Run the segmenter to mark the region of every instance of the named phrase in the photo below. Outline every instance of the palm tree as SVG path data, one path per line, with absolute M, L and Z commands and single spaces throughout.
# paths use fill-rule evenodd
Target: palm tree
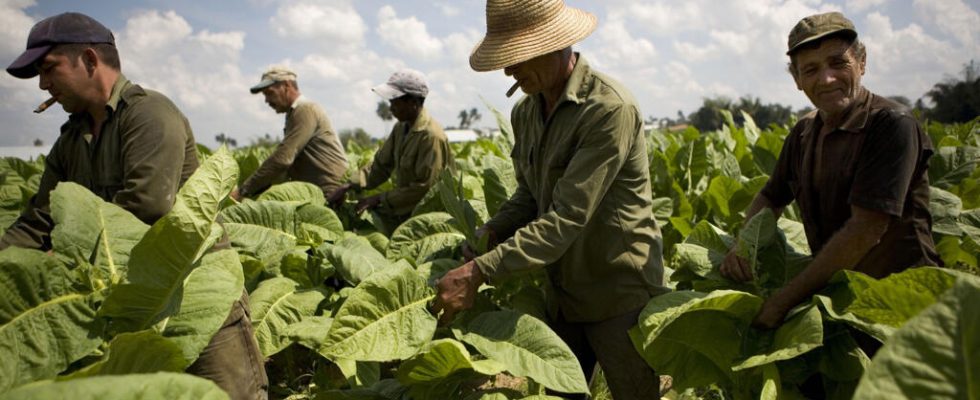
M 389 130 L 387 127 L 387 122 L 393 120 L 394 118 L 390 108 L 390 104 L 386 101 L 383 100 L 378 102 L 376 112 L 377 116 L 382 120 L 384 124 L 385 132 Z

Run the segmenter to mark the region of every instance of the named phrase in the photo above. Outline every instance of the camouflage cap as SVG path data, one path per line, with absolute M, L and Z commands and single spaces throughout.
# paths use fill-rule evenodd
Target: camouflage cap
M 804 18 L 797 23 L 791 31 L 788 38 L 788 50 L 786 54 L 790 55 L 798 49 L 799 47 L 838 32 L 845 32 L 856 37 L 857 32 L 852 22 L 839 12 L 830 12 L 826 13 L 812 15 Z
M 255 94 L 272 85 L 278 82 L 287 81 L 295 81 L 297 77 L 296 73 L 289 69 L 283 66 L 272 66 L 263 74 L 259 83 L 249 89 L 251 93 Z
M 425 98 L 429 91 L 423 74 L 419 71 L 408 69 L 404 69 L 395 72 L 386 83 L 373 87 L 372 90 L 387 101 L 406 95 L 413 95 L 418 97 Z

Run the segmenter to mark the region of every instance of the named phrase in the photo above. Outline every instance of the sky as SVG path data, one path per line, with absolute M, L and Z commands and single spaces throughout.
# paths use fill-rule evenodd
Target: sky
M 322 105 L 337 131 L 359 127 L 375 137 L 385 137 L 392 125 L 375 115 L 379 98 L 370 90 L 401 68 L 412 68 L 425 73 L 431 90 L 425 106 L 443 126 L 457 126 L 459 110 L 477 107 L 483 116 L 477 127 L 491 127 L 496 124 L 484 101 L 506 113 L 520 96 L 504 97 L 513 81 L 501 72 L 473 72 L 468 65 L 468 55 L 485 33 L 485 0 L 236 0 L 214 1 L 188 0 L 0 0 L 0 64 L 9 65 L 24 49 L 30 28 L 39 20 L 69 10 L 91 15 L 114 32 L 122 61 L 122 72 L 132 81 L 168 95 L 188 117 L 198 142 L 213 147 L 220 132 L 244 144 L 266 135 L 281 136 L 284 119 L 248 90 L 270 65 L 286 65 L 297 72 L 301 93 Z M 786 71 L 785 39 L 793 25 L 806 15 L 834 10 L 844 12 L 854 23 L 869 52 L 863 84 L 877 94 L 919 99 L 937 82 L 957 77 L 970 59 L 980 61 L 980 0 L 603 0 L 565 0 L 568 5 L 594 13 L 600 21 L 595 32 L 574 47 L 597 69 L 619 80 L 634 94 L 645 117 L 671 117 L 696 111 L 704 98 L 752 96 L 798 109 L 810 104 Z M 38 79 L 19 80 L 3 72 L 0 79 L 0 146 L 30 145 L 37 139 L 52 144 L 68 115 L 57 105 L 39 115 L 30 111 L 49 96 L 38 89 Z

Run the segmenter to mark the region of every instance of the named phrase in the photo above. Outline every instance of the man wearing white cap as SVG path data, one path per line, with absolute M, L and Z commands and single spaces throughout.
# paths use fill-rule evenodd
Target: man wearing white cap
M 359 200 L 355 208 L 358 213 L 368 209 L 375 209 L 385 225 L 383 230 L 389 233 L 408 218 L 414 208 L 438 178 L 442 170 L 448 166 L 452 159 L 451 151 L 442 127 L 424 108 L 424 102 L 429 91 L 423 75 L 418 71 L 406 69 L 395 72 L 387 82 L 371 89 L 390 103 L 391 112 L 398 121 L 380 150 L 376 153 L 372 164 L 360 172 L 353 182 L 343 185 L 330 196 L 331 203 L 335 204 L 341 201 L 348 190 L 367 190 L 377 187 L 394 175 L 395 189 Z
M 652 297 L 669 291 L 663 286 L 662 239 L 652 213 L 652 200 L 642 116 L 630 91 L 611 78 L 594 70 L 580 54 L 572 52 L 571 45 L 587 37 L 596 27 L 596 16 L 567 6 L 560 0 L 489 0 L 486 8 L 488 33 L 469 58 L 474 71 L 504 70 L 526 94 L 511 111 L 516 142 L 512 154 L 518 184 L 516 192 L 480 230 L 502 241 L 495 248 L 451 271 L 439 281 L 435 309 L 444 311 L 443 320 L 472 305 L 478 287 L 486 281 L 496 283 L 532 270 L 546 269 L 552 289 L 547 296 L 549 324 L 576 354 L 587 378 L 592 374 L 596 361 L 601 365 L 614 399 L 659 399 L 659 378 L 634 349 L 626 331 L 636 324 L 639 313 Z
M 346 154 L 325 113 L 319 105 L 305 98 L 298 89 L 297 76 L 293 71 L 281 66 L 274 66 L 263 74 L 259 83 L 250 89 L 252 94 L 263 93 L 266 103 L 278 113 L 286 113 L 286 118 L 283 139 L 274 151 L 250 177 L 239 187 L 232 192 L 231 196 L 237 200 L 245 196 L 250 196 L 258 194 L 285 177 L 290 180 L 309 182 L 319 187 L 326 196 L 339 186 L 347 170 L 347 161 Z

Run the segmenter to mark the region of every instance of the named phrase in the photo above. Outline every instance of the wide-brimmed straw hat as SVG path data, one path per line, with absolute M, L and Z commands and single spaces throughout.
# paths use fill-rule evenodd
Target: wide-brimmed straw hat
M 471 68 L 477 71 L 490 71 L 504 68 L 569 46 L 580 41 L 593 32 L 597 24 L 597 19 L 595 15 L 581 10 L 566 6 L 563 0 L 488 0 L 486 7 L 487 33 L 482 41 L 474 48 L 469 59 Z

